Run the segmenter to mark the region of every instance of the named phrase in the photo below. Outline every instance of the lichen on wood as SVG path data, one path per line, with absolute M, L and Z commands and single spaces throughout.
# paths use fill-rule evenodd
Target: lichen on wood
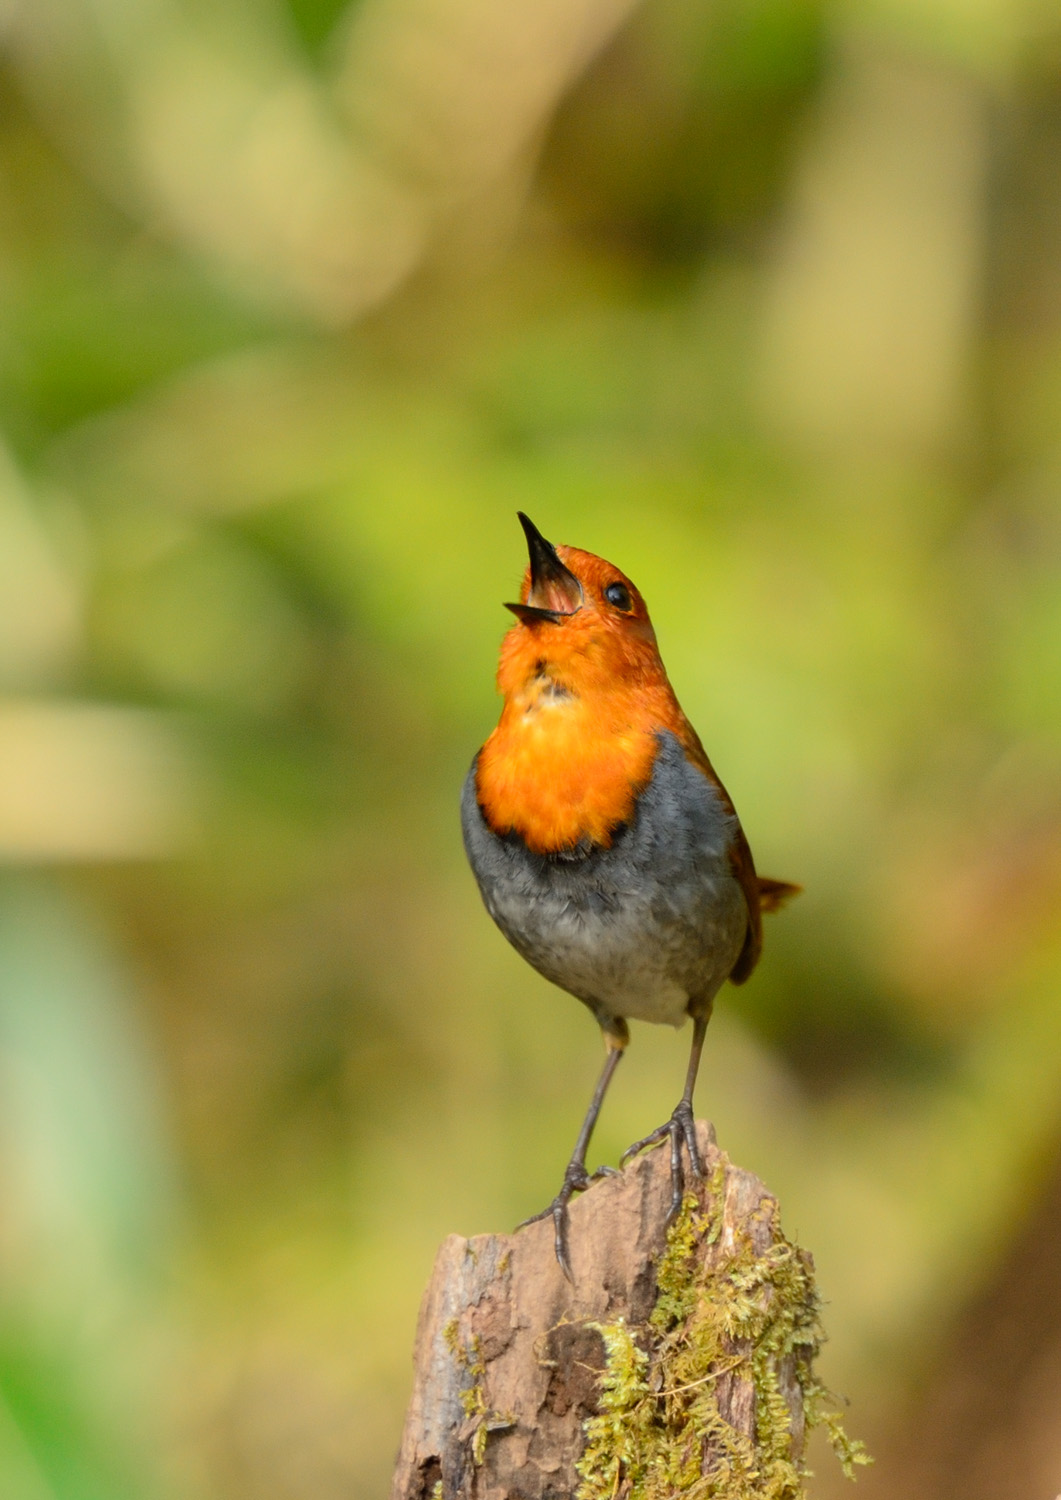
M 861 1444 L 848 1440 L 829 1395 L 813 1372 L 823 1335 L 811 1257 L 780 1235 L 775 1202 L 765 1196 L 756 1211 L 771 1229 L 770 1245 L 760 1254 L 750 1233 L 737 1231 L 732 1257 L 714 1258 L 709 1251 L 723 1238 L 724 1166 L 720 1157 L 705 1196 L 686 1195 L 678 1221 L 671 1227 L 657 1273 L 658 1295 L 645 1332 L 646 1349 L 640 1348 L 624 1319 L 600 1327 L 606 1353 L 598 1413 L 585 1421 L 586 1446 L 576 1466 L 580 1480 L 575 1500 L 611 1500 L 620 1493 L 632 1500 L 668 1500 L 674 1496 L 726 1500 L 796 1500 L 804 1494 L 803 1433 L 824 1424 L 846 1474 L 867 1459 Z M 733 1424 L 719 1397 L 720 1383 L 728 1378 L 736 1385 L 749 1383 L 755 1400 L 752 1432 Z

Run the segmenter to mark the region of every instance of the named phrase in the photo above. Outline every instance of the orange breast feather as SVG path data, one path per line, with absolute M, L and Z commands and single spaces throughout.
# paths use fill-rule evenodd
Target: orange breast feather
M 657 730 L 672 729 L 683 742 L 692 732 L 668 687 L 640 685 L 636 690 L 580 695 L 568 692 L 546 678 L 532 680 L 508 697 L 499 724 L 480 752 L 477 781 L 478 800 L 491 827 L 498 833 L 516 832 L 535 853 L 548 854 L 572 847 L 584 839 L 607 847 L 617 826 L 630 821 L 638 795 L 648 783 L 658 748 Z M 686 746 L 692 760 L 700 761 L 691 744 Z

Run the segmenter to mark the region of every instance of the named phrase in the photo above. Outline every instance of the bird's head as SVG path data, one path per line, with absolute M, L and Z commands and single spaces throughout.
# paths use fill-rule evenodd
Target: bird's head
M 545 678 L 580 697 L 612 688 L 656 680 L 663 672 L 654 632 L 644 600 L 630 579 L 611 563 L 586 551 L 549 543 L 524 513 L 518 513 L 528 542 L 529 562 L 518 602 L 506 604 L 518 620 L 503 640 L 498 678 L 499 686 L 506 697 L 534 678 Z

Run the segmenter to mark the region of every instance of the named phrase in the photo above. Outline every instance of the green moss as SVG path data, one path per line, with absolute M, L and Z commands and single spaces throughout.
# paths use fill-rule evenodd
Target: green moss
M 824 1336 L 810 1257 L 776 1233 L 767 1251 L 758 1255 L 746 1233 L 730 1259 L 715 1269 L 704 1266 L 703 1250 L 720 1238 L 725 1166 L 719 1162 L 708 1187 L 709 1212 L 690 1194 L 670 1231 L 657 1274 L 658 1295 L 641 1348 L 624 1321 L 599 1326 L 607 1360 L 600 1378 L 599 1412 L 585 1423 L 586 1445 L 578 1466 L 577 1500 L 612 1500 L 621 1485 L 628 1500 L 669 1500 L 676 1495 L 707 1500 L 802 1500 L 807 1471 L 792 1451 L 789 1410 L 782 1387 L 782 1369 L 791 1369 L 801 1393 L 807 1429 L 823 1425 L 846 1474 L 852 1478 L 855 1465 L 870 1462 L 862 1447 L 845 1435 L 833 1398 L 813 1374 L 813 1362 Z M 752 1383 L 755 1395 L 755 1444 L 724 1420 L 717 1396 L 718 1380 L 729 1375 Z M 777 1207 L 766 1199 L 758 1212 L 773 1217 Z M 702 1473 L 704 1451 L 710 1454 L 709 1474 Z
M 473 1334 L 466 1346 L 461 1342 L 459 1320 L 453 1317 L 442 1329 L 444 1341 L 465 1373 L 467 1382 L 460 1392 L 460 1402 L 465 1415 L 471 1425 L 471 1451 L 475 1467 L 482 1465 L 489 1433 L 511 1427 L 515 1421 L 511 1414 L 490 1411 L 486 1401 L 484 1380 L 485 1367 L 479 1335 Z

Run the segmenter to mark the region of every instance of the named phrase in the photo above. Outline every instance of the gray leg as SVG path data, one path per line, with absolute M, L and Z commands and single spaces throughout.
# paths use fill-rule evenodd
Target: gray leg
M 681 1148 L 683 1141 L 688 1152 L 692 1176 L 698 1180 L 704 1175 L 696 1138 L 692 1102 L 710 1011 L 709 1006 L 706 1011 L 694 1016 L 693 1039 L 683 1095 L 669 1120 L 645 1137 L 635 1143 L 622 1154 L 622 1164 L 648 1146 L 669 1140 L 672 1189 L 672 1197 L 666 1221 L 669 1225 L 681 1209 L 685 1186 L 681 1156 Z
M 614 1168 L 602 1167 L 589 1175 L 585 1165 L 588 1148 L 608 1087 L 628 1040 L 628 1033 L 624 1022 L 614 1022 L 604 1033 L 608 1054 L 578 1136 L 571 1159 L 566 1169 L 561 1190 L 551 1204 L 539 1213 L 521 1222 L 517 1229 L 551 1216 L 554 1222 L 555 1250 L 557 1260 L 567 1280 L 573 1284 L 567 1244 L 568 1204 L 573 1195 L 588 1188 L 595 1179 L 605 1175 L 614 1175 Z

